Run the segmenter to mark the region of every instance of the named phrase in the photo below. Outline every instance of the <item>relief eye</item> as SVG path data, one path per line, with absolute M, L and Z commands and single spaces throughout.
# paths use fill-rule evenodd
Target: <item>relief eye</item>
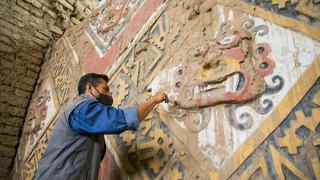
M 221 41 L 224 43 L 231 43 L 233 39 L 232 37 L 226 37 Z
M 194 57 L 198 57 L 202 55 L 203 49 L 201 48 L 197 48 L 199 49 L 196 49 L 194 53 Z
M 181 84 L 182 86 L 181 82 L 177 82 L 175 85 L 176 88 L 181 88 Z
M 242 27 L 246 29 L 249 29 L 253 27 L 254 22 L 251 20 L 247 20 L 243 22 Z
M 268 63 L 264 62 L 260 64 L 259 67 L 259 68 L 264 70 L 268 68 Z
M 217 42 L 221 45 L 225 45 L 224 46 L 232 43 L 236 40 L 236 36 L 234 35 L 230 35 L 232 36 L 227 36 Z
M 177 72 L 177 74 L 181 76 L 182 74 L 183 76 L 183 70 L 181 69 L 180 68 Z
M 260 54 L 260 55 L 264 53 L 265 49 L 264 47 L 261 47 L 257 48 L 257 53 Z

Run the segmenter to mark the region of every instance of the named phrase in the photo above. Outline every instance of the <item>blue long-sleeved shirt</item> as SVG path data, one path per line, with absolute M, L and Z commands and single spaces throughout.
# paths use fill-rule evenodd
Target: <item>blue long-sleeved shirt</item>
M 93 99 L 91 99 L 84 102 L 75 108 L 69 117 L 69 124 L 72 130 L 73 130 L 77 133 L 82 134 L 111 134 L 120 133 L 126 130 L 137 130 L 139 123 L 138 116 L 136 108 L 131 108 L 119 109 L 112 107 L 105 106 L 101 103 Z

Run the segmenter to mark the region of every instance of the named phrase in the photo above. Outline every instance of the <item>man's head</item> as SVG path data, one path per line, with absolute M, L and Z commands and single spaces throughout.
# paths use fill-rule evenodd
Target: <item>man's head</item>
M 104 74 L 88 73 L 80 78 L 78 85 L 78 93 L 79 95 L 83 94 L 87 94 L 92 96 L 98 100 L 98 101 L 102 102 L 109 98 L 108 102 L 109 100 L 109 103 L 111 98 L 112 100 L 112 93 L 111 93 L 107 84 L 107 83 L 109 80 L 109 78 L 105 75 Z

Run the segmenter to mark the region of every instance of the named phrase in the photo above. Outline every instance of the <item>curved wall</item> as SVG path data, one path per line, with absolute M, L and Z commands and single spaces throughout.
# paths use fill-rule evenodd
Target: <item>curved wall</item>
M 28 112 L 32 112 L 32 107 L 43 107 L 39 116 L 31 114 L 25 128 L 39 126 L 33 134 L 24 136 L 25 148 L 20 151 L 24 164 L 24 173 L 29 179 L 33 176 L 59 112 L 65 104 L 76 97 L 76 84 L 80 76 L 89 72 L 106 73 L 110 78 L 109 85 L 114 96 L 114 106 L 120 107 L 134 106 L 144 101 L 157 91 L 162 90 L 169 94 L 171 102 L 159 104 L 135 132 L 128 131 L 119 135 L 106 135 L 108 151 L 101 165 L 100 179 L 106 179 L 110 176 L 137 179 L 213 179 L 286 178 L 315 179 L 319 178 L 319 134 L 320 98 L 319 85 L 320 64 L 319 3 L 315 2 L 306 4 L 302 1 L 258 1 L 254 3 L 247 1 L 182 1 L 138 0 L 134 1 L 116 0 L 107 3 L 79 25 L 66 31 L 63 36 L 52 48 L 43 67 L 33 100 Z

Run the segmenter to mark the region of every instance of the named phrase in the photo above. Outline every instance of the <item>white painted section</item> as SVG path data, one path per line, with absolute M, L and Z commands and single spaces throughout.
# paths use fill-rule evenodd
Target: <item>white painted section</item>
M 149 26 L 154 19 L 158 16 L 159 16 L 166 6 L 165 2 L 164 4 L 161 4 L 160 7 L 157 8 L 154 13 L 152 13 L 150 17 L 147 19 L 146 23 L 145 23 L 134 37 L 132 41 L 126 46 L 129 47 L 133 44 L 136 44 L 144 34 L 149 28 Z M 107 72 L 112 72 L 116 71 L 117 67 L 118 69 L 120 65 L 127 55 L 127 53 L 123 53 L 117 58 L 116 62 L 111 65 L 111 67 L 106 69 L 104 73 L 107 74 L 109 73 Z M 124 29 L 124 28 L 118 33 L 119 35 Z M 134 16 L 133 14 L 132 17 Z
M 130 44 L 135 44 L 141 37 L 143 33 L 147 31 L 150 27 L 149 27 L 153 19 L 155 19 L 158 15 L 159 17 L 159 13 L 163 11 L 166 6 L 166 3 L 164 3 L 160 5 L 155 11 L 155 13 L 152 13 L 150 17 L 148 18 L 146 22 L 141 28 Z
M 175 75 L 174 75 L 177 70 L 179 66 L 177 67 L 171 67 L 170 69 L 166 69 L 162 71 L 159 73 L 148 87 L 148 89 L 151 89 L 152 91 L 152 95 L 153 95 L 157 92 L 161 91 L 166 93 L 171 100 L 173 101 L 177 99 L 177 94 L 173 89 L 169 89 L 164 87 L 164 84 L 169 84 L 169 87 L 174 87 L 175 85 L 175 78 L 174 80 Z M 160 104 L 168 113 L 170 110 L 170 106 L 173 104 L 167 103 L 162 103 Z M 176 123 L 180 125 L 182 128 L 186 129 L 186 127 L 185 123 L 174 118 Z
M 40 130 L 38 131 L 34 134 L 32 136 L 34 140 L 35 143 L 36 141 L 43 130 L 42 129 L 46 127 L 51 119 L 52 119 L 55 114 L 57 110 L 55 107 L 54 101 L 53 100 L 53 96 L 52 92 L 53 90 L 50 85 L 49 81 L 47 81 L 44 87 L 43 91 L 46 90 L 50 91 L 50 99 L 46 102 L 47 108 L 46 116 L 44 120 L 41 122 L 40 126 Z
M 44 128 L 46 128 L 57 113 L 58 107 L 57 109 L 57 104 L 55 104 L 53 92 L 52 93 L 53 89 L 51 86 L 50 81 L 45 81 L 41 87 L 41 89 L 42 90 L 38 91 L 42 93 L 44 90 L 48 90 L 50 92 L 49 97 L 50 98 L 46 101 L 47 109 L 46 116 L 44 120 L 41 123 L 38 131 L 35 133 L 28 136 L 28 141 L 26 147 L 25 155 L 24 157 L 26 158 L 35 145 L 39 138 L 39 136 L 44 130 Z M 33 100 L 34 102 L 32 103 L 37 103 L 37 98 L 41 97 L 40 96 L 40 94 L 35 98 Z M 36 126 L 35 125 L 35 120 L 37 119 L 33 119 L 32 123 L 32 127 Z
M 232 10 L 230 10 L 229 13 L 228 20 L 230 21 L 234 19 L 234 14 Z
M 85 34 L 93 45 L 100 58 L 101 61 L 103 56 L 104 56 L 103 52 L 101 52 L 99 48 L 95 45 L 95 42 L 92 38 L 87 32 L 86 30 L 85 33 Z M 88 28 L 91 28 L 93 31 L 94 27 L 92 25 L 88 24 Z M 97 38 L 101 39 L 98 35 Z
M 99 7 L 103 5 L 106 1 L 107 0 L 99 0 Z
M 270 31 L 265 35 L 256 37 L 256 44 L 261 43 L 268 43 L 272 49 L 268 57 L 274 61 L 275 67 L 272 74 L 265 77 L 266 83 L 271 86 L 275 84 L 271 79 L 276 75 L 278 75 L 284 79 L 284 86 L 279 92 L 271 95 L 263 95 L 260 99 L 261 103 L 265 99 L 271 100 L 274 104 L 271 111 L 266 114 L 260 114 L 250 107 L 245 105 L 242 106 L 236 110 L 235 114 L 238 118 L 244 112 L 250 114 L 254 117 L 252 126 L 248 129 L 244 130 L 240 130 L 234 127 L 225 116 L 226 110 L 223 119 L 219 119 L 217 113 L 222 113 L 217 111 L 217 107 L 209 107 L 211 110 L 210 121 L 206 127 L 198 133 L 198 146 L 207 157 L 212 161 L 212 165 L 219 169 L 245 141 L 254 133 L 264 120 L 266 120 L 292 87 L 305 71 L 311 65 L 313 61 L 320 53 L 320 43 L 304 35 L 279 26 L 259 18 L 251 17 L 254 21 L 254 27 L 261 25 L 267 25 Z M 170 89 L 162 89 L 164 84 L 169 83 L 169 87 L 174 87 L 175 78 L 174 74 L 179 66 L 177 67 L 168 67 L 158 74 L 150 86 L 153 93 L 162 90 L 168 93 L 169 97 L 175 98 L 178 96 Z M 222 6 L 218 6 L 217 9 L 219 13 L 219 24 L 223 23 L 225 20 L 224 10 Z M 225 143 L 218 142 L 217 137 L 223 132 Z M 169 107 L 166 103 L 160 104 L 169 112 Z M 228 20 L 234 18 L 231 10 L 229 13 Z M 182 125 L 178 120 L 174 120 L 183 128 L 186 128 L 185 124 Z M 219 148 L 224 150 L 224 153 L 218 152 Z M 222 130 L 216 129 L 222 126 Z M 217 36 L 217 32 L 215 32 L 215 37 Z
M 219 13 L 219 23 L 221 23 L 225 22 L 225 20 L 224 7 L 222 6 L 217 6 L 217 9 Z
M 53 96 L 54 98 L 52 91 L 54 90 L 50 85 L 49 81 L 47 81 L 47 85 L 46 83 L 45 89 L 49 91 L 50 93 L 50 98 L 48 102 L 46 104 L 48 107 L 47 111 L 47 115 L 44 121 L 43 120 L 43 125 L 42 123 L 40 124 L 44 126 L 41 126 L 42 129 L 46 124 L 47 124 L 52 117 L 53 117 L 57 110 L 54 103 Z
M 79 65 L 79 58 L 76 52 L 70 42 L 67 36 L 65 37 L 66 39 L 66 43 L 67 41 L 68 45 L 72 52 L 72 54 L 77 65 L 78 63 Z
M 213 109 L 211 109 L 211 116 L 210 121 L 207 126 L 204 130 L 200 132 L 198 137 L 199 139 L 199 146 L 202 147 L 203 147 L 209 144 L 210 145 L 215 144 L 215 139 L 213 138 L 207 138 L 210 137 L 216 137 L 216 132 L 212 130 L 215 129 L 216 124 L 217 111 L 216 111 Z
M 266 35 L 261 37 L 257 36 L 256 38 L 256 42 L 259 43 L 267 42 L 270 46 L 272 50 L 268 57 L 272 59 L 275 62 L 276 66 L 272 74 L 265 77 L 267 84 L 273 84 L 271 79 L 274 75 L 278 75 L 282 77 L 285 81 L 284 86 L 281 91 L 275 94 L 271 95 L 263 95 L 261 99 L 262 100 L 267 98 L 272 100 L 274 104 L 273 108 L 267 115 L 261 115 L 256 113 L 252 110 L 254 118 L 255 116 L 253 127 L 247 132 L 237 131 L 234 137 L 239 137 L 239 139 L 234 139 L 234 144 L 236 148 L 246 140 L 260 125 L 272 112 L 279 103 L 288 92 L 295 83 L 304 72 L 311 64 L 314 59 L 320 54 L 320 43 L 315 41 L 310 38 L 298 33 L 294 32 L 258 18 L 254 18 L 255 25 L 263 24 L 268 26 L 270 32 Z M 301 64 L 298 66 L 296 66 L 295 57 L 297 54 L 297 61 Z M 247 112 L 251 110 L 243 110 Z
M 220 27 L 222 24 L 223 23 L 225 22 L 225 17 L 224 10 L 223 6 L 219 6 L 221 5 L 217 6 L 217 7 L 219 14 L 219 18 L 218 16 L 219 22 L 219 23 L 217 27 Z M 217 37 L 219 32 L 217 30 L 214 34 L 214 38 L 216 38 Z
M 255 26 L 260 25 L 267 25 L 269 29 L 268 34 L 256 37 L 256 43 L 268 43 L 271 48 L 271 52 L 268 57 L 272 59 L 275 62 L 276 66 L 272 74 L 265 77 L 266 83 L 272 85 L 273 83 L 271 78 L 278 75 L 284 78 L 285 84 L 281 91 L 272 95 L 263 95 L 261 98 L 261 102 L 265 99 L 271 99 L 274 104 L 273 109 L 265 115 L 259 114 L 249 106 L 243 106 L 237 109 L 236 116 L 239 117 L 241 113 L 245 112 L 251 114 L 254 119 L 251 129 L 245 130 L 239 130 L 234 127 L 230 127 L 225 124 L 228 120 L 226 119 L 217 121 L 224 122 L 224 130 L 224 131 L 232 133 L 232 140 L 225 145 L 226 152 L 232 148 L 230 152 L 229 157 L 235 152 L 240 145 L 244 143 L 247 138 L 250 137 L 261 124 L 271 113 L 303 73 L 310 66 L 312 62 L 320 52 L 320 43 L 315 41 L 312 39 L 299 33 L 283 28 L 259 18 L 254 18 Z M 212 117 L 208 126 L 198 134 L 199 142 L 199 147 L 203 147 L 206 145 L 211 147 L 215 147 L 218 145 L 213 141 L 207 139 L 214 137 L 212 122 L 217 120 Z M 203 149 L 203 152 L 211 159 L 214 166 L 218 168 L 222 166 L 221 161 L 221 155 L 217 153 L 210 154 L 207 149 Z M 218 12 L 223 13 L 223 11 L 218 7 Z M 297 62 L 301 64 L 299 66 L 295 65 Z

